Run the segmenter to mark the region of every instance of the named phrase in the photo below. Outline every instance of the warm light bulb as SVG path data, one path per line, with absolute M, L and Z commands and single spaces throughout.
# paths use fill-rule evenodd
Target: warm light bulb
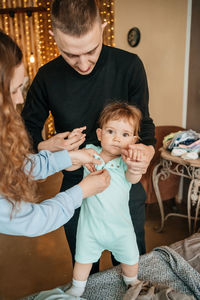
M 29 61 L 30 59 L 30 63 L 34 63 L 35 62 L 35 58 L 33 54 L 34 53 L 31 53 L 30 57 Z

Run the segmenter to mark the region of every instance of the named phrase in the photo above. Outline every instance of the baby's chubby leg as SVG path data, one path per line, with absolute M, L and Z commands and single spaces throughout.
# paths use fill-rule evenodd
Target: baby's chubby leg
M 74 296 L 82 296 L 82 295 L 84 292 L 87 281 L 92 265 L 91 263 L 87 264 L 83 264 L 76 262 L 75 263 L 73 273 L 72 285 L 70 289 L 69 289 L 64 293 Z
M 123 279 L 126 285 L 129 286 L 127 285 L 132 285 L 132 286 L 137 283 L 138 279 L 137 281 L 138 267 L 138 263 L 133 265 L 129 265 L 121 263 L 122 273 Z

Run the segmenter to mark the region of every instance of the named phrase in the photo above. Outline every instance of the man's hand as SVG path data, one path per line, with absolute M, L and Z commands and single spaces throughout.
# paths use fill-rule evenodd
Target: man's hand
M 84 178 L 83 179 L 79 184 L 82 190 L 83 196 L 83 198 L 86 198 L 97 194 L 102 192 L 109 186 L 110 182 L 110 176 L 107 170 L 105 169 L 103 170 L 97 171 L 90 174 Z
M 81 144 L 85 141 L 85 136 L 87 135 L 81 132 L 86 129 L 86 127 L 82 127 L 80 128 L 75 129 L 71 132 L 65 132 L 57 134 L 49 139 L 41 142 L 38 145 L 38 151 L 43 150 L 48 150 L 52 152 L 54 152 L 62 150 L 69 150 L 67 151 L 77 150 Z
M 152 159 L 155 152 L 153 146 L 147 146 L 143 144 L 136 144 L 132 145 L 129 145 L 129 148 L 127 149 L 122 149 L 122 157 L 123 159 L 126 163 L 128 167 L 129 172 L 135 175 L 141 175 L 146 173 L 148 167 L 151 160 Z

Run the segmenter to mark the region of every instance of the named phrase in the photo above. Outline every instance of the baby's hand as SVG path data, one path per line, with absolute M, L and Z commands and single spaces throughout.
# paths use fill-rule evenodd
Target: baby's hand
M 96 171 L 97 171 L 95 165 L 93 164 L 87 164 L 83 165 L 91 172 L 89 173 L 92 173 Z
M 86 130 L 86 126 L 84 126 L 82 127 L 73 129 L 70 133 L 68 137 L 68 138 L 72 138 L 74 136 L 82 134 L 83 131 Z
M 138 149 L 123 149 L 122 152 L 122 159 L 126 162 L 131 161 L 140 162 L 138 161 L 143 161 L 145 158 L 145 154 L 142 150 Z
M 134 149 L 131 149 L 127 150 L 127 155 L 124 157 L 122 156 L 123 159 L 127 165 L 128 169 L 131 170 L 133 166 L 133 163 L 139 163 L 145 161 L 145 157 L 146 157 L 144 152 L 140 150 L 136 149 L 132 150 Z
M 144 160 L 146 156 L 145 155 L 144 151 L 143 151 L 140 149 L 128 149 L 128 153 L 127 160 L 132 161 L 138 161 L 136 162 L 142 161 Z
M 84 137 L 85 137 L 85 133 L 84 135 L 83 132 L 86 128 L 86 126 L 84 126 L 82 127 L 73 129 L 69 134 L 68 136 L 68 140 L 70 140 L 72 138 L 76 136 L 76 137 L 80 137 L 80 139 Z M 73 149 L 74 150 L 78 150 L 79 148 L 80 147 Z
M 125 162 L 127 164 L 128 168 L 132 173 L 137 174 L 145 174 L 149 165 L 150 162 L 155 152 L 153 146 L 148 146 L 141 144 L 136 144 L 134 145 L 129 145 L 128 149 L 122 149 L 122 158 Z

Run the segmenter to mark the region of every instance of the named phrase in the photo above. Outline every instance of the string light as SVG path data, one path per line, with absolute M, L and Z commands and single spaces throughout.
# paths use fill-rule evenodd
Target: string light
M 59 54 L 59 52 L 56 43 L 53 38 L 49 33 L 49 30 L 52 30 L 51 21 L 50 11 L 51 1 L 49 0 L 46 1 L 42 0 L 26 0 L 22 1 L 18 0 L 2 0 L 2 7 L 7 9 L 10 5 L 7 3 L 12 1 L 13 7 L 16 7 L 16 2 L 24 3 L 24 7 L 30 6 L 39 7 L 45 7 L 47 11 L 36 12 L 32 14 L 32 17 L 28 17 L 27 15 L 19 15 L 15 14 L 13 19 L 14 21 L 14 34 L 16 40 L 23 50 L 29 78 L 30 78 L 30 83 L 39 67 L 45 64 L 52 59 L 56 58 Z M 114 39 L 115 39 L 114 32 L 114 0 L 97 0 L 100 10 L 100 14 L 103 22 L 108 22 L 104 32 L 103 40 L 105 45 L 111 46 L 115 46 Z M 55 131 L 52 114 L 50 112 L 48 123 L 48 137 L 52 136 Z M 11 34 L 10 30 L 9 21 L 9 15 L 3 15 L 3 29 L 7 34 Z M 34 33 L 34 37 L 30 35 Z
M 110 0 L 104 0 L 103 4 L 102 5 L 101 0 L 98 0 L 97 2 L 100 8 L 100 13 L 103 22 L 107 22 L 107 25 L 104 31 L 104 44 L 108 45 L 109 46 L 115 46 L 114 39 L 114 26 L 113 28 L 114 20 L 114 1 L 111 2 Z
M 29 69 L 29 75 L 31 80 L 40 66 L 46 63 L 50 60 L 58 56 L 59 52 L 56 43 L 48 31 L 52 29 L 51 22 L 50 10 L 51 2 L 50 0 L 45 1 L 43 0 L 12 0 L 8 1 L 6 0 L 2 0 L 2 7 L 6 8 L 10 7 L 9 3 L 12 3 L 12 7 L 17 7 L 19 2 L 23 2 L 24 7 L 32 6 L 37 7 L 45 7 L 46 11 L 32 13 L 32 17 L 28 17 L 26 14 L 22 15 L 14 14 L 13 22 L 14 36 L 18 44 L 22 43 L 21 48 L 25 50 L 25 55 L 26 63 Z M 96 0 L 100 8 L 100 13 L 103 22 L 107 22 L 107 25 L 104 31 L 104 43 L 107 45 L 114 46 L 114 0 Z M 9 16 L 5 14 L 2 16 L 3 22 L 3 29 L 7 34 L 11 34 L 11 30 L 9 22 Z M 35 66 L 34 73 L 30 63 L 30 56 L 33 51 L 35 58 Z M 23 19 L 25 24 L 23 25 Z M 22 26 L 24 27 L 22 30 Z
M 37 55 L 37 62 L 38 68 L 41 64 L 41 47 L 39 33 L 39 20 L 38 16 L 39 14 L 38 12 L 34 14 L 34 18 L 35 32 L 35 39 L 36 43 L 35 48 L 35 52 Z M 36 6 L 36 3 L 35 4 Z
M 35 62 L 35 58 L 32 52 L 29 59 L 30 61 L 30 63 L 34 63 Z
M 4 15 L 3 19 L 4 17 L 4 31 L 7 33 L 5 34 L 9 34 L 8 20 L 8 16 L 6 15 Z M 3 4 L 2 2 L 3 6 L 2 4 L 3 8 L 6 8 L 6 0 L 3 0 Z
M 54 122 L 54 120 L 51 112 L 49 112 L 49 115 L 47 125 L 48 128 L 47 133 L 47 138 L 49 138 L 54 135 L 55 131 Z
M 16 41 L 19 45 L 19 32 L 18 23 L 18 19 L 16 14 L 14 14 L 14 25 L 15 35 Z M 17 1 L 13 0 L 13 7 L 16 7 L 16 2 Z

